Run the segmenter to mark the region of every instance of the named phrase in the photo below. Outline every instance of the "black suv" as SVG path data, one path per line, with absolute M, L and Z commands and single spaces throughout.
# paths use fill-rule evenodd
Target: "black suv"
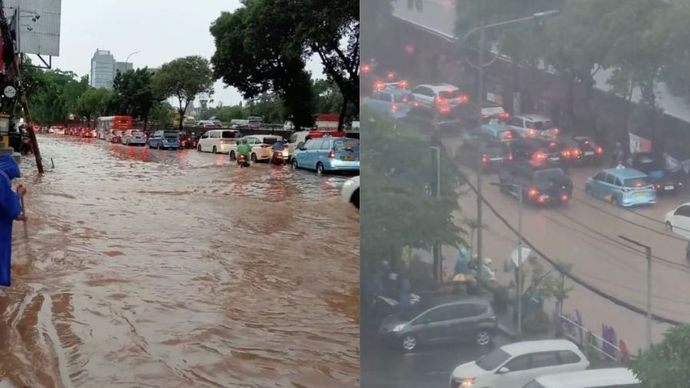
M 648 175 L 652 184 L 655 186 L 657 193 L 661 194 L 666 193 L 676 193 L 682 189 L 684 185 L 685 178 L 682 170 L 675 172 L 668 171 L 665 167 L 665 162 L 662 158 L 657 156 L 652 153 L 637 153 L 632 156 L 631 167 Z
M 510 144 L 512 156 L 514 162 L 528 162 L 533 165 L 538 166 L 552 166 L 563 167 L 564 165 L 561 156 L 561 148 L 557 141 L 542 139 L 519 138 Z
M 398 347 L 408 352 L 415 350 L 420 344 L 428 344 L 467 340 L 473 341 L 482 346 L 490 345 L 497 328 L 497 320 L 489 300 L 476 298 L 431 305 L 420 305 L 392 315 L 383 320 L 379 330 L 379 337 L 389 344 Z
M 581 155 L 581 164 L 590 164 L 601 165 L 603 162 L 603 155 L 604 151 L 602 147 L 595 142 L 592 138 L 585 136 L 576 136 L 572 138 L 579 144 Z
M 476 170 L 481 156 L 482 172 L 495 172 L 507 161 L 511 158 L 510 150 L 507 144 L 502 142 L 497 138 L 485 133 L 474 134 L 465 137 L 462 145 L 459 149 L 457 155 L 460 162 Z M 480 156 L 480 152 L 482 145 L 484 151 Z
M 537 205 L 565 205 L 572 197 L 573 185 L 571 179 L 567 176 L 561 168 L 544 166 L 542 167 L 535 167 L 527 163 L 520 163 L 507 166 L 499 172 L 499 184 L 501 192 L 513 195 L 517 198 L 522 197 L 524 201 Z

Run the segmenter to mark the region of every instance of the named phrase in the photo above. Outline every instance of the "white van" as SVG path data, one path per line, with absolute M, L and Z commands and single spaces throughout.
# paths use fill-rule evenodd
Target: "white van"
M 208 130 L 202 135 L 197 144 L 197 151 L 201 152 L 224 153 L 228 153 L 232 144 L 233 145 L 241 135 L 238 130 L 217 129 L 213 130 Z
M 574 372 L 547 375 L 536 378 L 522 388 L 637 388 L 641 387 L 641 383 L 629 369 L 625 368 L 609 368 L 605 369 L 596 369 Z

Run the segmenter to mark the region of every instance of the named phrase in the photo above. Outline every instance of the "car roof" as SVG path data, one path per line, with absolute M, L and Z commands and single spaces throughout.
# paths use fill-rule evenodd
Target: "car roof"
M 640 383 L 632 371 L 626 368 L 606 368 L 554 374 L 537 377 L 536 381 L 548 388 L 579 388 L 588 386 L 601 385 L 611 386 L 617 384 L 621 384 Z
M 626 167 L 621 168 L 611 168 L 603 170 L 603 172 L 619 177 L 623 179 L 647 177 L 647 174 L 632 168 Z
M 542 340 L 518 342 L 502 346 L 501 349 L 513 356 L 532 353 L 549 351 L 570 350 L 577 353 L 581 353 L 576 345 L 571 341 L 563 339 L 554 339 L 550 340 Z
M 523 114 L 519 115 L 514 116 L 516 117 L 530 120 L 531 121 L 552 121 L 550 118 L 544 115 L 538 114 Z
M 445 83 L 441 83 L 437 84 L 423 84 L 416 86 L 419 87 L 426 87 L 431 89 L 436 92 L 440 91 L 449 90 L 456 90 L 460 89 L 456 86 L 451 84 Z

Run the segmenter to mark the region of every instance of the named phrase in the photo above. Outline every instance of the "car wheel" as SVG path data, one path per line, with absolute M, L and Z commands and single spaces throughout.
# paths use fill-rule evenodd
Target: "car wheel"
M 236 159 L 234 151 L 230 151 L 229 156 L 229 160 L 231 161 L 235 161 Z
M 213 154 L 216 154 L 217 152 L 217 147 L 215 146 L 213 146 L 212 151 Z
M 298 164 L 297 160 L 293 158 L 291 164 L 291 165 L 294 170 L 298 169 Z
M 200 145 L 197 146 L 197 151 L 200 152 L 202 152 L 202 146 Z
M 257 157 L 255 153 L 252 153 L 250 158 L 253 163 L 256 163 L 257 161 Z
M 324 167 L 322 163 L 318 163 L 316 166 L 316 171 L 319 176 L 323 174 L 324 172 Z
M 668 221 L 665 223 L 665 227 L 667 231 L 672 232 L 673 232 L 673 226 L 670 221 Z
M 475 339 L 476 339 L 476 343 L 481 346 L 488 346 L 492 341 L 492 337 L 490 333 L 487 331 L 483 330 L 478 332 Z
M 358 210 L 359 208 L 359 189 L 353 193 L 351 200 L 351 202 Z
M 402 340 L 402 347 L 404 351 L 409 352 L 413 351 L 417 346 L 417 338 L 412 335 L 405 335 Z

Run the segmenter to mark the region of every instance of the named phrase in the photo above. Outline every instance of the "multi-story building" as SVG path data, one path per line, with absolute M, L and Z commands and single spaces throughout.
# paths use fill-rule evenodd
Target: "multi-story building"
M 114 78 L 118 71 L 124 73 L 133 69 L 133 64 L 128 62 L 116 62 L 114 57 L 110 51 L 97 49 L 92 58 L 91 62 L 90 85 L 96 88 L 112 88 Z

